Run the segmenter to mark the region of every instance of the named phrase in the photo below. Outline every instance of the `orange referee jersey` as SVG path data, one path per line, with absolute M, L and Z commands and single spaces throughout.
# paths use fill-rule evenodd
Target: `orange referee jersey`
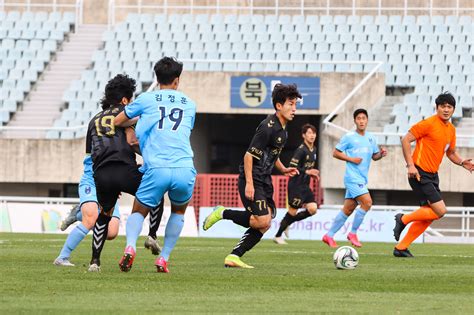
M 444 155 L 448 148 L 454 150 L 456 145 L 456 136 L 455 127 L 450 122 L 444 123 L 442 119 L 437 115 L 435 115 L 423 120 L 411 127 L 410 133 L 414 135 L 416 139 L 416 147 L 412 157 L 415 164 L 425 171 L 431 173 L 436 173 L 438 170 Z

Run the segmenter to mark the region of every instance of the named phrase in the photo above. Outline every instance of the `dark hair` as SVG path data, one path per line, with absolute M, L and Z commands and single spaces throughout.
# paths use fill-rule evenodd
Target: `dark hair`
M 447 92 L 443 92 L 442 94 L 438 95 L 438 96 L 435 101 L 436 107 L 440 106 L 438 105 L 446 104 L 446 103 L 451 105 L 454 107 L 456 107 L 456 101 L 454 97 L 451 93 Z
M 104 96 L 100 102 L 102 109 L 104 110 L 112 106 L 115 106 L 121 103 L 123 97 L 128 98 L 126 99 L 131 100 L 136 89 L 136 81 L 127 75 L 123 74 L 117 74 L 113 79 L 109 80 L 105 88 Z
M 158 61 L 154 66 L 154 70 L 158 83 L 161 84 L 167 85 L 172 83 L 174 79 L 180 77 L 183 68 L 183 64 L 172 57 L 164 57 Z
M 311 129 L 315 134 L 316 132 L 316 127 L 314 125 L 307 123 L 302 126 L 301 131 L 302 134 L 306 134 L 306 131 L 307 133 L 308 129 Z
M 354 121 L 355 119 L 358 115 L 362 113 L 366 115 L 367 119 L 368 118 L 368 114 L 366 110 L 361 108 L 357 109 L 356 109 L 353 114 Z
M 302 97 L 297 88 L 296 84 L 294 84 L 286 85 L 278 83 L 280 84 L 276 84 L 272 92 L 272 99 L 273 105 L 276 111 L 276 105 L 277 103 L 284 104 L 288 98 L 291 100 L 297 98 L 302 98 Z

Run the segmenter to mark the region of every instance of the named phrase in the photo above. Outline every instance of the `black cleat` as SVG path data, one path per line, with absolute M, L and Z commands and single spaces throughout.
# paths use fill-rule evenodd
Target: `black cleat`
M 396 257 L 408 258 L 412 258 L 414 257 L 408 249 L 402 250 L 400 250 L 396 248 L 394 248 L 393 255 Z
M 100 272 L 101 268 L 100 267 L 100 259 L 96 258 L 92 258 L 92 259 L 89 266 L 88 271 L 89 272 Z
M 400 236 L 402 232 L 406 226 L 406 224 L 404 224 L 402 220 L 403 214 L 401 213 L 395 215 L 395 226 L 393 230 L 395 240 L 399 242 Z

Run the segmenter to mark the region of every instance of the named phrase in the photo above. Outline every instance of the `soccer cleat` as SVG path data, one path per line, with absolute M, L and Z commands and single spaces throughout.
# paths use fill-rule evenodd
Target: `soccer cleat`
M 145 241 L 144 246 L 146 249 L 150 249 L 153 255 L 159 255 L 161 252 L 161 248 L 158 243 L 157 240 L 150 236 L 149 235 Z
M 88 271 L 89 272 L 100 272 L 101 268 L 100 267 L 100 260 L 97 258 L 92 258 L 92 259 L 89 266 Z
M 221 206 L 216 206 L 211 214 L 207 216 L 203 223 L 203 230 L 205 231 L 212 227 L 215 223 L 223 219 L 223 212 L 225 209 L 225 207 Z
M 358 239 L 357 234 L 353 233 L 348 233 L 347 238 L 351 243 L 353 246 L 358 247 L 362 247 L 362 245 Z
M 69 258 L 59 258 L 59 257 L 54 260 L 53 264 L 57 266 L 74 267 L 75 265 L 69 261 Z
M 225 257 L 225 262 L 224 260 L 225 267 L 234 268 L 240 268 L 249 269 L 253 269 L 254 267 L 247 264 L 242 261 L 239 256 L 233 254 L 229 254 L 229 255 Z
M 155 262 L 155 265 L 157 269 L 158 274 L 159 273 L 169 273 L 169 269 L 167 268 L 167 264 L 166 260 L 162 257 L 158 257 Z
M 124 255 L 123 255 L 119 263 L 120 270 L 124 272 L 127 272 L 131 270 L 136 253 L 133 247 L 129 246 L 125 248 Z
M 400 236 L 402 232 L 406 226 L 407 225 L 403 223 L 402 219 L 403 215 L 402 213 L 399 213 L 395 215 L 395 226 L 393 230 L 395 240 L 399 242 Z
M 65 231 L 69 226 L 77 221 L 76 215 L 80 210 L 80 204 L 73 206 L 65 219 L 61 222 L 61 226 L 60 227 L 61 231 Z
M 276 244 L 282 245 L 289 244 L 282 238 L 284 237 L 279 236 L 281 237 L 276 237 L 273 239 Z
M 396 257 L 408 258 L 412 258 L 414 257 L 408 249 L 402 250 L 400 250 L 396 248 L 394 248 L 393 255 Z
M 290 227 L 288 226 L 284 231 L 283 233 L 285 234 L 286 238 L 289 238 L 289 233 Z
M 338 246 L 334 239 L 326 234 L 323 237 L 322 241 L 326 243 L 326 244 L 332 248 L 337 248 Z

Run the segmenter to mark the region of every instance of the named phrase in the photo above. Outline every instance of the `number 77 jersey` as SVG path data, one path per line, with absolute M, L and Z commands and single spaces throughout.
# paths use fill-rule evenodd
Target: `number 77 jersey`
M 125 107 L 124 113 L 129 118 L 139 117 L 135 130 L 140 146 L 144 162 L 144 168 L 157 168 L 194 167 L 193 162 L 193 153 L 190 142 L 191 131 L 194 126 L 196 111 L 196 104 L 184 94 L 175 90 L 158 90 L 156 91 L 143 93 L 131 104 Z

